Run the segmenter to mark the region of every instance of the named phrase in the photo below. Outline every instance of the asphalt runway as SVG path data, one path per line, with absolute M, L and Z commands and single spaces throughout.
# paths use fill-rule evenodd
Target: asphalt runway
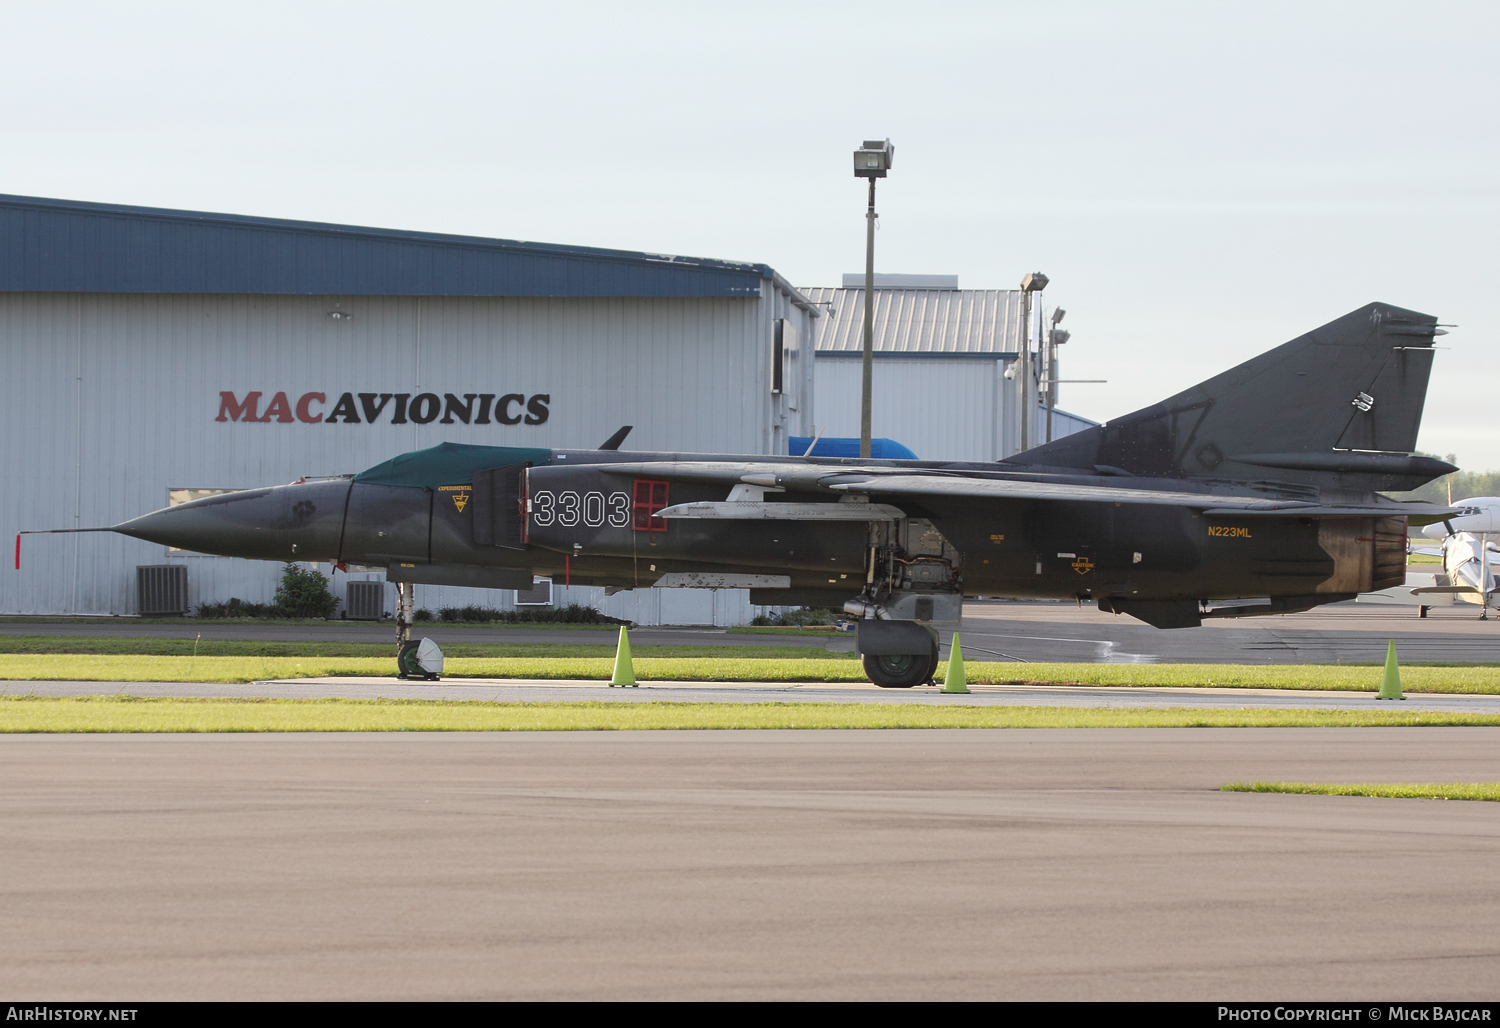
M 1434 608 L 1426 619 L 1417 618 L 1415 608 L 1349 602 L 1298 614 L 1210 620 L 1197 629 L 1159 630 L 1128 616 L 1104 614 L 1093 608 L 1060 604 L 966 603 L 962 637 L 965 654 L 976 659 L 996 659 L 999 652 L 1030 661 L 1117 663 L 1383 663 L 1388 640 L 1394 640 L 1403 661 L 1492 663 L 1500 660 L 1500 618 L 1478 621 L 1478 607 Z
M 632 689 L 614 689 L 599 681 L 484 679 L 447 679 L 432 683 L 373 678 L 288 679 L 241 684 L 79 681 L 0 681 L 0 695 L 105 696 L 314 699 L 319 698 L 460 700 L 488 702 L 576 702 L 811 703 L 914 703 L 934 705 L 1075 707 L 1098 708 L 1271 708 L 1412 711 L 1500 715 L 1500 695 L 1434 694 L 1408 693 L 1405 701 L 1377 701 L 1379 668 L 1371 668 L 1371 691 L 1121 687 L 1046 685 L 972 685 L 970 694 L 945 694 L 935 685 L 900 690 L 879 688 L 867 683 L 755 683 L 649 682 Z
M 1422 620 L 1412 607 L 1347 602 L 1295 615 L 1211 620 L 1198 629 L 1159 630 L 1127 616 L 1105 614 L 1090 606 L 1037 602 L 973 601 L 966 603 L 961 636 L 970 659 L 1097 663 L 1363 663 L 1384 661 L 1387 641 L 1394 638 L 1403 661 L 1500 663 L 1500 617 L 1479 622 L 1475 607 L 1435 608 Z M 220 624 L 187 620 L 177 624 L 145 624 L 125 618 L 0 622 L 0 635 L 78 635 L 102 637 L 189 638 L 259 640 L 316 640 L 393 643 L 394 627 L 387 623 L 334 622 L 311 625 Z M 706 628 L 640 628 L 630 631 L 634 645 L 808 646 L 847 651 L 854 647 L 852 634 L 753 635 Z M 438 642 L 571 643 L 614 645 L 617 629 L 537 629 L 421 623 L 414 634 L 431 636 Z
M 1 742 L 0 990 L 61 1000 L 756 999 L 893 999 L 1494 1000 L 1500 963 L 1499 804 L 1219 793 L 1226 781 L 1497 781 L 1500 772 L 1495 729 L 1360 729 L 690 732 L 165 736 L 7 736 Z

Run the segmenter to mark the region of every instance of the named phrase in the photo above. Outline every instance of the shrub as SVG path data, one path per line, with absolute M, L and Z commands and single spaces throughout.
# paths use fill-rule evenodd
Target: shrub
M 193 617 L 218 619 L 227 618 L 270 618 L 280 616 L 277 608 L 272 604 L 247 603 L 237 598 L 231 598 L 228 602 L 219 603 L 200 604 L 193 613 Z
M 329 592 L 327 579 L 317 571 L 290 563 L 285 565 L 280 586 L 275 595 L 274 605 L 282 612 L 282 616 L 293 618 L 330 618 L 339 601 Z
M 769 627 L 783 627 L 825 625 L 834 625 L 845 616 L 826 608 L 798 608 L 778 614 L 759 615 L 752 619 L 752 626 Z
M 419 608 L 414 611 L 412 616 L 413 622 L 429 622 L 435 619 L 432 610 L 424 608 Z
M 444 607 L 439 610 L 438 617 L 444 622 L 525 624 L 530 623 L 550 623 L 628 625 L 628 621 L 606 616 L 590 606 L 575 604 L 558 609 L 547 607 L 528 607 L 507 611 L 471 605 L 463 607 Z
M 249 603 L 233 597 L 228 602 L 200 604 L 192 615 L 201 618 L 330 618 L 339 601 L 329 592 L 327 580 L 319 572 L 292 564 L 286 564 L 281 583 L 271 604 Z

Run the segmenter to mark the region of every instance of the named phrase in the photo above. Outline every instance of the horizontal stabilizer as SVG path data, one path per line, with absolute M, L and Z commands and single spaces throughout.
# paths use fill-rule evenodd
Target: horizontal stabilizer
M 1249 516 L 1326 518 L 1339 517 L 1405 517 L 1416 523 L 1424 523 L 1452 516 L 1454 509 L 1438 504 L 1416 503 L 1393 503 L 1389 505 L 1381 504 L 1309 504 L 1301 507 L 1289 506 L 1279 509 L 1260 508 L 1248 509 L 1231 506 L 1217 507 L 1203 511 L 1207 517 L 1245 517 Z
M 1284 453 L 1235 455 L 1229 458 L 1234 462 L 1261 467 L 1295 470 L 1343 473 L 1362 473 L 1419 477 L 1427 480 L 1459 471 L 1456 465 L 1429 456 L 1338 451 L 1326 453 Z

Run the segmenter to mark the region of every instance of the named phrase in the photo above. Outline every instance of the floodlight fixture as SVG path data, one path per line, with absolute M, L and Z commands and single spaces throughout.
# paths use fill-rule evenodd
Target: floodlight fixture
M 1044 290 L 1048 284 L 1049 280 L 1047 276 L 1040 272 L 1035 272 L 1026 274 L 1021 283 L 1021 288 L 1024 293 L 1031 293 Z
M 884 140 L 867 140 L 863 142 L 862 147 L 854 152 L 854 176 L 873 179 L 886 177 L 893 163 L 894 148 L 888 137 Z
M 1054 345 L 1061 345 L 1066 343 L 1070 339 L 1070 334 L 1067 330 L 1053 329 L 1050 333 L 1050 342 Z
M 1055 326 L 1061 322 L 1064 318 L 1066 313 L 1065 309 L 1059 307 L 1055 309 L 1051 317 L 1051 323 Z

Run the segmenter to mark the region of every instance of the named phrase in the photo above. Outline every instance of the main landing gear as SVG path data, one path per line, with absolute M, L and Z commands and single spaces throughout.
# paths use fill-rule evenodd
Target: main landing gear
M 865 672 L 873 683 L 883 688 L 908 688 L 932 681 L 939 659 L 938 636 L 932 628 L 912 621 L 866 619 L 858 622 L 855 648 L 861 653 Z
M 867 675 L 874 684 L 883 688 L 908 688 L 925 683 L 931 683 L 939 660 L 938 650 L 935 644 L 929 654 L 863 654 L 863 666 Z
M 938 634 L 933 625 L 958 626 L 962 615 L 961 554 L 928 519 L 903 517 L 898 523 L 871 523 L 865 589 L 843 605 L 844 612 L 857 618 L 856 651 L 861 654 L 865 672 L 873 683 L 882 688 L 908 688 L 933 681 L 939 660 Z

